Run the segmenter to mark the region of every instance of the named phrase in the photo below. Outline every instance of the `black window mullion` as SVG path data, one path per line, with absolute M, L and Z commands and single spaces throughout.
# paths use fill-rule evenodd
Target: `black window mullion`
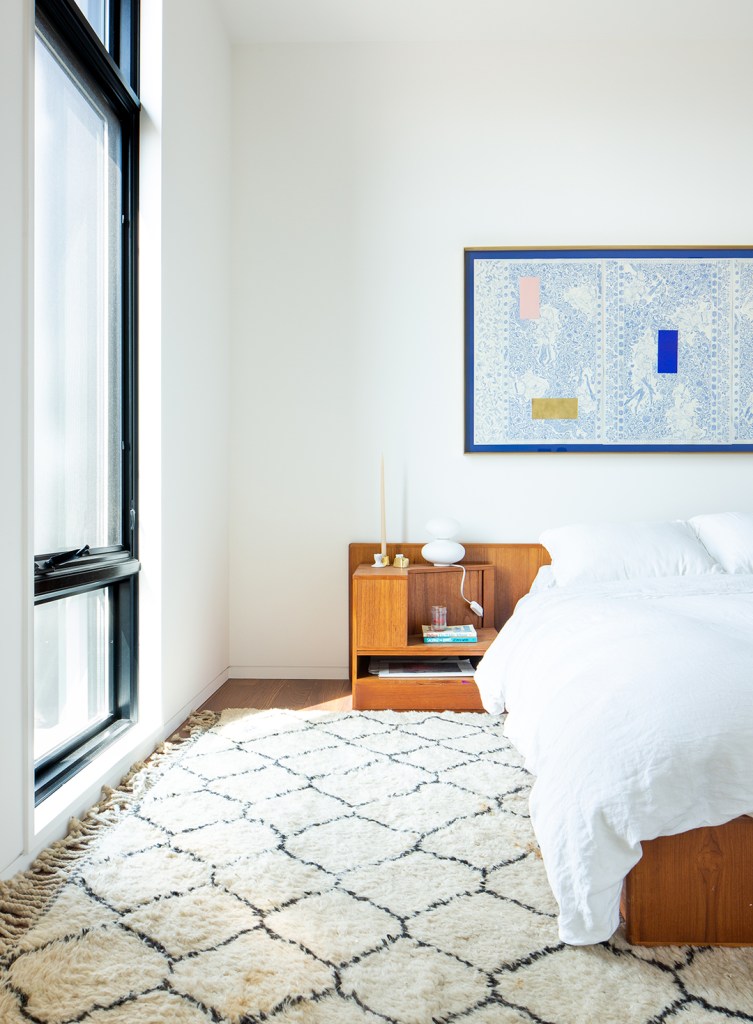
M 115 669 L 114 679 L 113 706 L 117 717 L 137 721 L 137 689 L 135 685 L 137 674 L 137 653 L 135 639 L 138 634 L 138 606 L 137 593 L 138 581 L 136 577 L 132 577 L 117 588 L 114 599 L 117 603 L 117 623 L 113 634 L 115 639 L 114 647 Z
M 121 117 L 141 108 L 138 96 L 105 46 L 73 0 L 36 0 L 36 8 L 71 49 L 78 59 L 84 64 L 99 86 L 107 95 L 114 109 Z
M 108 604 L 110 645 L 107 658 L 109 686 L 108 699 L 108 706 L 113 718 L 117 718 L 117 703 L 116 699 L 118 662 L 117 655 L 117 650 L 119 646 L 119 618 L 118 614 L 119 594 L 119 587 L 115 586 L 110 588 L 110 599 Z
M 101 728 L 89 730 L 77 739 L 76 744 L 71 744 L 39 762 L 35 766 L 35 803 L 37 807 L 43 800 L 71 778 L 96 756 L 102 749 L 125 732 L 131 723 L 116 719 L 111 715 Z
M 107 32 L 107 49 L 116 65 L 120 68 L 121 72 L 126 80 L 130 85 L 130 79 L 128 74 L 124 72 L 121 59 L 121 35 L 120 8 L 119 0 L 106 0 Z
M 137 560 L 127 557 L 119 560 L 114 559 L 106 563 L 91 566 L 58 571 L 53 575 L 35 578 L 35 604 L 41 604 L 60 599 L 101 587 L 111 583 L 137 575 L 140 569 L 140 565 Z
M 110 51 L 124 78 L 135 94 L 139 94 L 139 74 L 138 49 L 140 32 L 139 17 L 140 13 L 138 0 L 109 0 L 109 13 L 112 32 L 110 39 Z
M 123 272 L 122 279 L 123 341 L 122 348 L 123 414 L 123 434 L 122 543 L 131 553 L 133 557 L 137 557 L 137 535 L 136 524 L 137 502 L 137 451 L 136 447 L 137 387 L 137 301 L 136 294 L 138 246 L 137 232 L 138 218 L 138 113 L 132 112 L 127 130 L 123 129 L 123 151 L 124 201 L 122 229 Z

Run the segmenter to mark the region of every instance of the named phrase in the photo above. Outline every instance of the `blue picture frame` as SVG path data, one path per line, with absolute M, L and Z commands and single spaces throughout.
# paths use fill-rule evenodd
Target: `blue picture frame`
M 464 254 L 465 330 L 465 452 L 638 451 L 672 452 L 753 451 L 753 247 L 666 248 L 466 248 Z

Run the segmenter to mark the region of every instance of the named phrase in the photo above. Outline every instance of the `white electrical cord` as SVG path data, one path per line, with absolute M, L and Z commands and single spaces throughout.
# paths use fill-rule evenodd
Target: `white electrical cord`
M 461 564 L 459 567 L 462 571 L 462 575 L 460 589 L 460 593 L 462 598 L 470 607 L 475 614 L 482 617 L 484 613 L 482 607 L 475 601 L 469 601 L 464 594 L 464 586 L 466 575 L 466 571 L 465 566 Z

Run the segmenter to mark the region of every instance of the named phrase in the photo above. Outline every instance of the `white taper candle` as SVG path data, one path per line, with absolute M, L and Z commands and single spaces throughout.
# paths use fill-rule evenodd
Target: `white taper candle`
M 380 466 L 380 502 L 381 524 L 381 554 L 385 557 L 387 552 L 386 543 L 386 525 L 385 502 L 384 471 L 384 457 L 382 454 Z

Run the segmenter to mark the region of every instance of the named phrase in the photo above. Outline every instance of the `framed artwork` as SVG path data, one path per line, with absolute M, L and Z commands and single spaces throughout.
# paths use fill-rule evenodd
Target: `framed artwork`
M 753 248 L 716 248 L 465 249 L 465 452 L 539 451 L 753 451 Z

